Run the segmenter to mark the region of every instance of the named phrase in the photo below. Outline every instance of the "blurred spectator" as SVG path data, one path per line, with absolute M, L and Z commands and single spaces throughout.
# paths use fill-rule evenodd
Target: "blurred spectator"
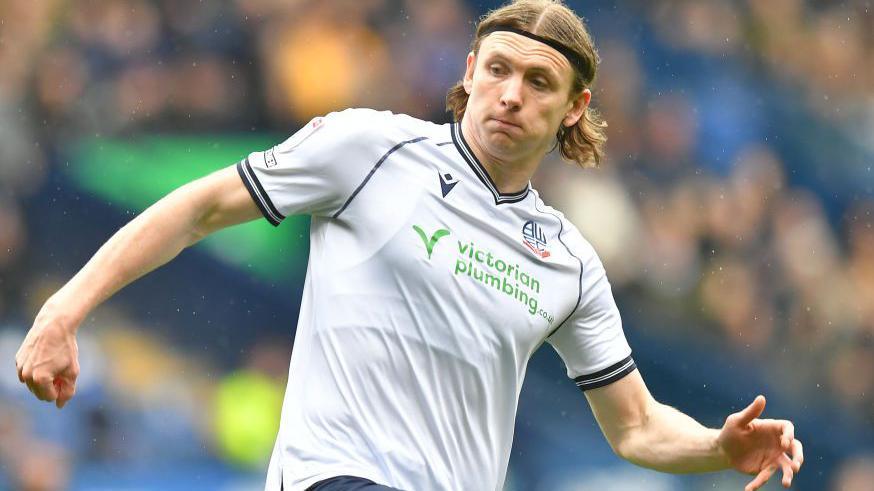
M 867 334 L 874 337 L 874 302 L 869 301 L 874 297 L 874 199 L 869 201 L 857 203 L 855 207 L 849 212 L 846 220 L 847 224 L 848 245 L 849 255 L 847 269 L 855 296 L 855 309 L 858 313 L 858 321 L 863 326 L 867 326 Z
M 254 345 L 245 366 L 227 375 L 217 385 L 213 422 L 218 450 L 222 458 L 235 465 L 256 470 L 265 468 L 272 452 L 280 417 L 290 352 L 285 343 L 272 340 L 261 340 Z
M 614 169 L 607 168 L 596 171 L 584 170 L 555 158 L 545 164 L 550 172 L 536 177 L 535 187 L 544 190 L 543 199 L 565 214 L 579 229 L 585 238 L 592 243 L 610 274 L 611 284 L 622 286 L 639 274 L 641 259 L 634 246 L 640 242 L 640 216 L 632 201 Z
M 3 68 L 0 72 L 0 102 L 14 101 L 20 97 L 26 88 L 32 65 L 36 58 L 35 54 L 39 51 L 46 40 L 59 7 L 63 2 L 59 0 L 48 0 L 35 3 L 24 0 L 6 0 L 0 4 L 0 25 L 3 29 L 4 42 L 0 42 L 0 64 Z
M 43 442 L 31 441 L 18 448 L 12 461 L 13 475 L 12 481 L 17 489 L 21 491 L 62 491 L 69 486 L 70 476 L 70 463 L 68 455 L 63 449 L 56 445 Z
M 425 2 L 413 0 L 404 0 L 403 12 L 407 14 L 408 22 L 397 22 L 386 30 L 392 56 L 386 69 L 394 89 L 402 91 L 393 97 L 393 104 L 401 103 L 398 111 L 436 121 L 444 121 L 448 119 L 444 106 L 446 90 L 463 77 L 466 57 L 469 50 L 469 41 L 466 21 L 472 17 L 468 9 L 460 0 L 440 0 Z
M 680 95 L 659 95 L 646 102 L 646 110 L 641 122 L 644 145 L 641 155 L 642 172 L 656 185 L 667 186 L 676 184 L 678 179 L 689 175 L 694 172 L 693 153 L 697 123 L 694 109 L 687 97 Z
M 11 307 L 19 301 L 18 293 L 24 273 L 21 263 L 27 243 L 27 232 L 22 215 L 16 203 L 0 197 L 0 319 L 12 315 Z
M 0 459 L 6 472 L 0 472 L 0 485 L 4 479 L 18 491 L 62 491 L 69 485 L 70 473 L 70 464 L 68 452 L 56 444 L 33 438 L 31 434 L 31 421 L 23 412 L 14 407 L 0 403 Z
M 749 265 L 735 258 L 731 258 L 721 261 L 715 261 L 709 271 L 705 272 L 702 288 L 702 297 L 704 309 L 712 315 L 721 331 L 721 336 L 730 342 L 738 353 L 747 354 L 763 354 L 766 349 L 770 347 L 775 329 L 774 323 L 775 317 L 765 292 L 760 287 L 755 273 Z
M 870 490 L 872 482 L 874 484 L 874 456 L 870 455 L 860 455 L 845 462 L 838 471 L 831 487 L 831 491 L 865 491 Z
M 664 1 L 653 7 L 653 20 L 660 36 L 665 42 L 674 47 L 699 50 L 714 56 L 720 57 L 732 52 L 740 44 L 742 37 L 740 32 L 742 19 L 734 5 L 729 2 L 711 2 L 707 3 L 685 0 Z
M 389 68 L 387 48 L 384 39 L 367 24 L 367 15 L 374 7 L 375 2 L 346 1 L 312 3 L 297 12 L 272 21 L 264 28 L 260 41 L 260 58 L 264 61 L 266 90 L 270 110 L 281 120 L 305 121 L 315 116 L 354 105 L 370 107 L 384 107 L 397 79 Z
M 645 76 L 638 55 L 633 48 L 623 41 L 615 39 L 601 40 L 599 52 L 602 60 L 595 83 L 592 104 L 599 108 L 609 121 L 608 138 L 608 158 L 607 167 L 622 166 L 639 158 L 641 150 L 641 136 L 640 113 L 644 110 L 642 100 L 645 81 Z

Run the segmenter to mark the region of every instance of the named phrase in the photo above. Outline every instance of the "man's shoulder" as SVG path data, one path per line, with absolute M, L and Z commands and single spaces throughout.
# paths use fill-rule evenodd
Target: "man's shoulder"
M 564 244 L 571 253 L 579 259 L 585 262 L 593 257 L 597 258 L 597 254 L 594 248 L 591 244 L 583 235 L 572 221 L 567 218 L 564 213 L 548 204 L 542 199 L 537 191 L 532 189 L 534 191 L 535 207 L 540 214 L 548 215 L 554 217 L 559 225 L 559 229 L 558 234 L 560 242 Z
M 340 129 L 362 137 L 369 136 L 403 140 L 408 138 L 431 137 L 443 130 L 445 125 L 435 123 L 410 116 L 405 114 L 397 113 L 387 110 L 379 110 L 368 108 L 351 108 L 331 113 L 323 117 L 323 122 L 335 125 Z
M 280 155 L 289 155 L 294 154 L 299 158 L 328 163 L 333 162 L 341 163 L 344 167 L 357 162 L 369 169 L 397 150 L 409 144 L 424 141 L 444 140 L 449 138 L 449 129 L 444 125 L 440 125 L 401 114 L 365 108 L 352 108 L 329 113 L 312 119 L 291 136 L 271 150 Z

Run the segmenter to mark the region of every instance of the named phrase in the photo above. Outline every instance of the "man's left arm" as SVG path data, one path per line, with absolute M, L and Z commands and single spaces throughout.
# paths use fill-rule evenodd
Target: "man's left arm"
M 676 409 L 660 403 L 651 396 L 639 372 L 635 370 L 616 382 L 585 392 L 599 425 L 614 451 L 618 455 L 635 464 L 664 472 L 679 473 L 711 472 L 730 468 L 756 476 L 746 487 L 745 491 L 758 490 L 779 468 L 783 473 L 782 485 L 788 487 L 804 461 L 801 442 L 794 437 L 794 428 L 791 422 L 783 420 L 758 419 L 765 407 L 765 397 L 759 396 L 745 409 L 729 416 L 721 429 L 709 429 Z

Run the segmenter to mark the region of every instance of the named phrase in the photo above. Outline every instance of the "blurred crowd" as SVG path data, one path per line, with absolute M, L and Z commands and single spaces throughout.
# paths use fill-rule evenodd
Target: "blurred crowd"
M 664 315 L 660 328 L 685 330 L 727 342 L 740 355 L 758 359 L 797 395 L 813 399 L 825 395 L 838 398 L 844 406 L 874 424 L 874 244 L 874 203 L 872 191 L 874 153 L 868 153 L 867 182 L 859 185 L 856 198 L 830 197 L 792 181 L 793 168 L 769 141 L 767 128 L 737 137 L 762 116 L 730 116 L 731 108 L 718 108 L 727 136 L 701 140 L 714 110 L 694 79 L 678 80 L 670 91 L 647 92 L 646 63 L 639 52 L 611 37 L 601 39 L 601 82 L 594 98 L 609 123 L 609 162 L 594 174 L 556 165 L 543 181 L 551 196 L 595 244 L 620 295 L 635 298 L 647 311 Z M 665 1 L 640 7 L 661 43 L 670 48 L 719 59 L 728 58 L 770 77 L 813 115 L 847 127 L 867 146 L 874 142 L 874 15 L 870 2 L 804 2 L 799 0 L 749 1 L 741 2 Z M 709 80 L 722 103 L 755 105 L 758 95 L 749 91 L 739 98 Z M 700 148 L 735 144 L 736 150 L 723 151 L 722 158 L 707 158 L 713 151 Z M 813 162 L 825 173 L 842 171 L 839 162 Z M 826 206 L 839 208 L 838 220 L 830 220 Z M 717 69 L 704 77 L 723 75 Z
M 862 144 L 874 149 L 874 102 L 871 98 L 874 93 L 874 14 L 871 2 L 864 0 L 833 1 L 829 0 L 754 0 L 711 2 L 697 2 L 686 0 L 670 0 L 650 6 L 650 15 L 661 39 L 669 45 L 698 51 L 715 57 L 740 56 L 758 65 L 782 85 L 801 89 L 799 101 L 810 106 L 821 117 L 840 125 Z
M 650 322 L 636 327 L 664 335 L 700 338 L 758 366 L 795 401 L 834 400 L 861 424 L 874 425 L 874 206 L 871 189 L 874 154 L 874 12 L 869 1 L 740 0 L 715 2 L 674 1 L 626 2 L 619 17 L 636 19 L 632 28 L 601 3 L 569 2 L 590 22 L 602 60 L 593 101 L 609 124 L 608 158 L 601 169 L 582 171 L 553 157 L 534 182 L 547 201 L 565 212 L 602 255 L 621 309 L 642 311 Z M 485 6 L 460 0 L 233 0 L 202 2 L 126 0 L 5 0 L 0 3 L 0 339 L 2 358 L 9 361 L 40 304 L 62 281 L 27 244 L 37 221 L 22 210 L 41 193 L 51 172 L 66 165 L 64 149 L 81 137 L 123 138 L 143 133 L 290 132 L 313 116 L 349 106 L 374 107 L 445 123 L 444 92 L 461 76 L 475 18 Z M 121 414 L 147 415 L 160 408 L 171 408 L 138 423 L 160 438 L 194 433 L 230 459 L 249 462 L 234 451 L 237 441 L 196 417 L 197 391 L 218 393 L 215 414 L 223 415 L 222 390 L 241 390 L 232 381 L 223 389 L 204 376 L 178 378 L 178 386 L 137 391 L 133 409 L 119 406 L 130 397 L 130 380 L 147 371 L 210 374 L 210 362 L 166 350 L 167 340 L 152 339 L 123 308 L 111 313 L 113 329 L 95 327 L 85 343 L 108 374 L 93 385 L 96 396 L 74 416 L 84 418 L 91 433 L 112 434 L 107 422 Z M 770 121 L 761 99 L 776 91 L 809 119 L 834 130 L 867 157 L 868 169 L 846 169 L 839 154 L 830 162 L 807 162 L 823 173 L 852 173 L 868 180 L 840 195 L 795 178 L 797 160 L 784 152 L 769 129 L 794 122 Z M 15 380 L 0 386 L 0 461 L 24 490 L 62 488 L 69 448 L 28 433 L 30 404 Z M 266 384 L 257 397 L 272 401 L 272 386 L 282 391 L 286 351 L 255 350 L 241 376 L 262 377 Z M 834 476 L 834 490 L 864 489 L 846 483 L 863 482 L 867 459 L 859 457 Z M 58 483 L 26 465 L 26 448 L 58 461 Z M 91 449 L 90 458 L 112 457 L 113 449 Z M 796 137 L 807 141 L 818 136 L 802 132 Z

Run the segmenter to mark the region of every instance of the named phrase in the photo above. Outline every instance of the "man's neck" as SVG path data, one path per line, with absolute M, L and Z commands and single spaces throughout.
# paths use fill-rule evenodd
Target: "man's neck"
M 461 123 L 461 130 L 465 140 L 494 183 L 500 193 L 507 194 L 518 192 L 526 188 L 544 155 L 539 155 L 539 159 L 531 156 L 521 156 L 518 160 L 502 159 L 486 152 L 480 136 L 472 127 L 466 116 Z

